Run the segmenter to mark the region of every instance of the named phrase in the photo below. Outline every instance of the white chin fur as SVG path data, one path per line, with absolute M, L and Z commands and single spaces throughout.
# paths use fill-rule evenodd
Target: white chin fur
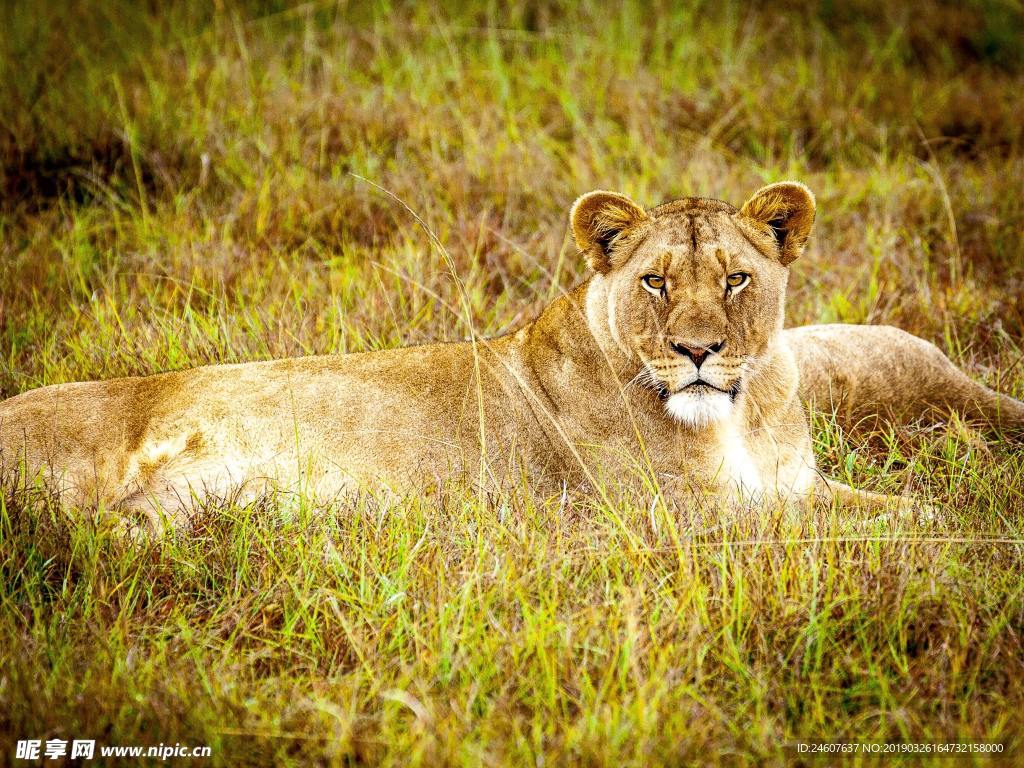
M 727 419 L 731 412 L 733 405 L 731 398 L 727 393 L 716 391 L 706 391 L 692 392 L 685 390 L 670 395 L 665 402 L 665 409 L 672 418 L 688 426 L 697 428 L 704 427 Z

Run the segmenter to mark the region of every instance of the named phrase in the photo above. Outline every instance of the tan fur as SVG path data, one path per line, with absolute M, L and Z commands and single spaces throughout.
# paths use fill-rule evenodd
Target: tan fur
M 1001 429 L 1011 437 L 1020 437 L 1024 427 L 1024 404 L 1014 398 L 1000 394 L 972 380 L 955 366 L 935 345 L 895 327 L 833 324 L 806 326 L 785 331 L 785 339 L 796 354 L 801 371 L 801 393 L 817 409 L 834 412 L 846 423 L 851 425 L 882 417 L 902 420 L 945 419 L 955 412 L 979 426 Z
M 689 198 L 647 210 L 622 195 L 602 191 L 581 197 L 572 208 L 573 237 L 597 273 L 574 291 L 552 302 L 535 321 L 502 338 L 365 353 L 207 367 L 146 377 L 50 386 L 0 403 L 0 460 L 48 483 L 68 502 L 177 518 L 199 498 L 253 499 L 271 489 L 302 491 L 326 500 L 382 485 L 399 493 L 455 479 L 501 485 L 528 477 L 538 489 L 591 488 L 653 474 L 670 497 L 706 492 L 737 502 L 854 493 L 817 476 L 801 393 L 827 406 L 834 400 L 840 410 L 884 408 L 917 416 L 932 408 L 958 408 L 1005 427 L 1024 428 L 1024 405 L 972 383 L 933 346 L 894 329 L 838 325 L 782 331 L 788 264 L 801 252 L 814 218 L 814 199 L 804 186 L 791 182 L 765 187 L 739 210 L 719 201 Z M 744 287 L 727 292 L 727 275 L 750 274 Z M 654 273 L 664 279 L 664 292 L 645 287 L 643 278 Z

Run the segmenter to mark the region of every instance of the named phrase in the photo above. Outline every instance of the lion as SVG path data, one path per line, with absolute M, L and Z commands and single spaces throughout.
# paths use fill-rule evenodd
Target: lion
M 855 490 L 823 476 L 816 468 L 806 403 L 841 414 L 888 413 L 907 419 L 956 411 L 1003 431 L 1024 431 L 1024 403 L 969 380 L 936 346 L 893 327 L 824 325 L 783 330 L 789 268 L 804 250 L 815 216 L 815 198 L 804 184 L 783 181 L 760 188 L 740 209 L 718 200 L 690 197 L 646 209 L 621 193 L 594 190 L 576 200 L 570 211 L 571 234 L 592 272 L 580 285 L 549 303 L 534 320 L 506 335 L 372 352 L 210 366 L 140 377 L 46 386 L 0 403 L 0 460 L 26 478 L 41 478 L 66 504 L 99 508 L 144 521 L 153 530 L 176 525 L 205 499 L 230 498 L 243 502 L 269 492 L 296 491 L 329 501 L 374 487 L 402 493 L 458 479 L 487 484 L 526 480 L 536 488 L 585 490 L 638 478 L 656 481 L 665 497 L 681 501 L 698 492 L 743 507 L 766 500 L 855 499 L 882 505 L 907 501 Z

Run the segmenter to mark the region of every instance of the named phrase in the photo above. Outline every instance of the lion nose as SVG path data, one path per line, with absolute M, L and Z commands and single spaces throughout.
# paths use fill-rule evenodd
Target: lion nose
M 700 346 L 687 343 L 673 342 L 670 343 L 671 348 L 677 353 L 689 358 L 698 369 L 710 353 L 719 353 L 725 344 L 724 340 L 704 346 Z

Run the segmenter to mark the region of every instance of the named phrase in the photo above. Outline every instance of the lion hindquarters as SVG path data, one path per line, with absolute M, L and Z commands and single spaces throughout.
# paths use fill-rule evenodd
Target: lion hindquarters
M 57 495 L 61 501 L 80 506 L 92 506 L 108 503 L 116 493 L 124 472 L 126 457 L 136 437 L 136 430 L 129 420 L 116 418 L 123 410 L 123 398 L 119 392 L 112 393 L 100 383 L 76 383 L 50 386 L 27 392 L 0 403 L 0 463 L 3 481 L 9 482 L 17 475 L 20 485 L 41 484 L 48 491 Z
M 1015 434 L 1024 434 L 1024 404 L 1010 396 L 998 393 L 970 379 L 935 345 L 895 327 L 835 324 L 803 327 L 785 331 L 785 338 L 797 359 L 800 370 L 802 396 L 820 410 L 834 410 L 839 416 L 854 419 L 882 414 L 910 420 L 925 417 L 942 418 L 957 413 L 971 420 Z
M 183 430 L 164 439 L 147 439 L 128 458 L 118 493 L 111 503 L 119 510 L 128 513 L 141 513 L 154 530 L 158 530 L 160 522 L 165 519 L 173 525 L 178 522 L 193 504 L 193 489 L 189 477 L 198 480 L 203 477 L 205 440 L 201 430 Z

